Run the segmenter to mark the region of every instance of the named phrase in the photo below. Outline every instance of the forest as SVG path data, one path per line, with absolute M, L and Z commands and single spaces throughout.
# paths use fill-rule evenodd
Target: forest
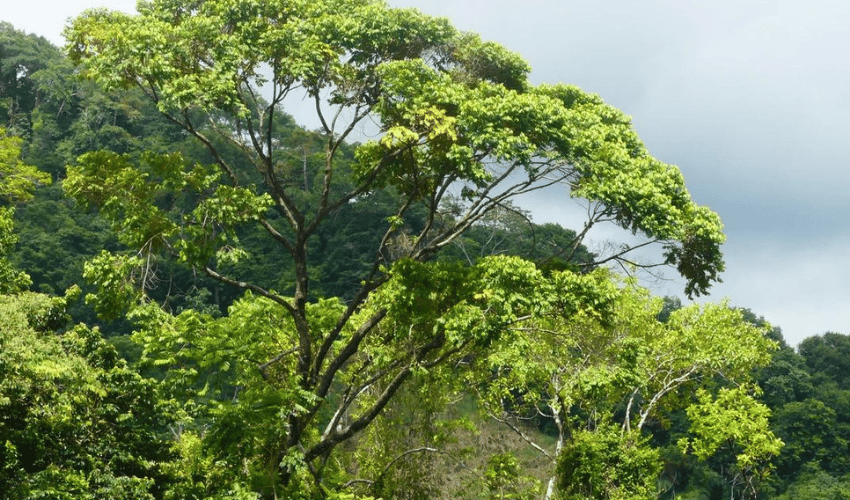
M 428 499 L 850 499 L 850 335 L 826 331 L 792 347 L 758 312 L 721 303 L 655 296 L 636 279 L 642 270 L 665 265 L 684 279 L 686 299 L 705 296 L 724 273 L 722 222 L 714 212 L 693 202 L 678 169 L 651 156 L 622 112 L 572 85 L 532 85 L 521 55 L 413 9 L 396 9 L 374 0 L 157 0 L 141 3 L 136 16 L 95 8 L 68 22 L 65 48 L 0 21 L 0 499 L 306 499 L 353 500 Z M 568 226 L 535 223 L 521 199 L 544 188 L 584 202 L 587 217 Z M 587 238 L 590 228 L 607 223 L 642 241 L 592 251 Z M 292 98 L 312 101 L 320 128 L 304 129 L 286 110 Z M 657 263 L 633 257 L 649 246 L 657 249 Z

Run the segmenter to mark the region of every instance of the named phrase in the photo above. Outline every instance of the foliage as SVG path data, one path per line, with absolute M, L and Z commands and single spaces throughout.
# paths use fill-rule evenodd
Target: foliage
M 11 257 L 18 267 L 26 270 L 32 279 L 34 289 L 47 293 L 58 293 L 81 281 L 84 259 L 95 254 L 97 249 L 107 248 L 115 251 L 117 244 L 107 225 L 93 216 L 74 209 L 70 200 L 64 197 L 59 185 L 39 189 L 32 200 L 15 208 L 16 232 L 19 240 Z
M 844 335 L 833 332 L 827 332 L 821 335 L 816 335 L 803 340 L 798 347 L 799 354 L 803 357 L 811 373 L 820 380 L 826 379 L 832 381 L 845 388 L 850 387 L 850 348 L 850 335 Z
M 610 217 L 628 229 L 642 232 L 665 243 L 668 263 L 675 264 L 689 281 L 688 293 L 703 293 L 722 267 L 717 250 L 722 239 L 716 215 L 691 203 L 677 170 L 648 157 L 623 114 L 571 86 L 530 87 L 524 79 L 528 69 L 523 60 L 499 47 L 456 32 L 443 20 L 431 19 L 415 11 L 390 9 L 380 3 L 354 2 L 344 5 L 289 2 L 270 4 L 245 1 L 233 6 L 208 3 L 183 11 L 166 2 L 147 4 L 139 17 L 94 10 L 77 19 L 67 33 L 72 59 L 83 64 L 88 75 L 111 87 L 140 86 L 165 114 L 210 147 L 215 145 L 209 137 L 219 133 L 245 150 L 244 158 L 259 170 L 281 214 L 298 233 L 302 214 L 308 231 L 333 209 L 368 190 L 394 186 L 402 195 L 402 207 L 418 200 L 438 201 L 445 194 L 446 182 L 466 182 L 468 201 L 481 200 L 465 210 L 476 219 L 514 194 L 556 176 L 571 185 L 575 195 L 601 202 L 598 221 Z M 322 115 L 331 163 L 340 144 L 358 121 L 374 114 L 386 135 L 359 147 L 355 189 L 336 201 L 329 198 L 334 163 L 326 165 L 321 207 L 314 215 L 295 205 L 296 200 L 275 177 L 276 145 L 263 129 L 276 121 L 275 106 L 295 87 L 302 86 L 322 105 L 320 95 L 329 95 L 329 103 L 354 111 L 353 121 L 336 132 L 337 122 Z M 508 172 L 522 172 L 529 178 L 486 204 L 481 197 L 506 177 L 480 155 L 507 164 Z M 204 130 L 192 113 L 180 113 L 183 109 L 226 113 Z M 271 103 L 256 101 L 251 87 L 268 78 L 274 92 Z M 215 149 L 212 153 L 232 183 L 239 182 L 240 172 Z M 457 231 L 432 236 L 436 244 L 449 240 Z M 260 64 L 273 69 L 267 78 L 259 73 Z M 116 30 L 123 34 L 119 45 L 109 33 Z M 232 134 L 233 129 L 243 130 L 247 135 Z M 215 26 L 230 26 L 224 34 Z
M 484 257 L 492 255 L 515 255 L 537 263 L 541 269 L 562 269 L 569 268 L 575 271 L 589 271 L 597 257 L 581 244 L 581 236 L 572 231 L 554 223 L 536 224 L 532 222 L 530 213 L 522 210 L 510 202 L 505 202 L 488 213 L 439 254 L 440 260 L 465 260 L 471 264 Z M 446 219 L 443 223 L 449 223 L 462 214 L 462 202 L 450 198 L 445 202 L 443 213 Z
M 33 35 L 27 35 L 14 29 L 10 23 L 2 22 L 0 26 L 0 97 L 0 122 L 15 135 L 30 138 L 33 127 L 31 113 L 42 102 L 47 100 L 37 89 L 49 80 L 48 76 L 56 70 L 55 62 L 61 59 L 60 50 L 49 43 L 45 38 Z
M 617 425 L 603 424 L 593 430 L 583 430 L 576 433 L 566 445 L 559 458 L 557 474 L 562 497 L 566 500 L 595 499 L 613 500 L 638 499 L 647 500 L 657 498 L 656 481 L 661 469 L 661 464 L 658 451 L 648 446 L 647 441 L 637 433 L 624 433 Z
M 793 402 L 799 402 L 813 396 L 815 390 L 811 374 L 805 364 L 805 360 L 791 348 L 787 346 L 775 352 L 769 364 L 757 373 L 757 379 L 762 392 L 761 398 L 770 408 L 779 409 L 785 404 Z
M 78 326 L 58 336 L 54 330 L 64 324 L 66 299 L 29 293 L 0 297 L 0 315 L 5 320 L 0 336 L 0 434 L 5 439 L 0 456 L 0 490 L 5 498 L 84 498 L 155 499 L 155 484 L 164 480 L 158 464 L 170 457 L 167 443 L 158 438 L 157 432 L 167 420 L 152 383 L 143 379 L 118 359 L 115 350 L 101 338 L 98 331 Z
M 36 186 L 64 176 L 66 164 L 73 164 L 78 155 L 92 149 L 105 148 L 137 155 L 140 149 L 163 150 L 184 149 L 184 137 L 158 113 L 154 107 L 139 98 L 142 93 L 126 91 L 107 93 L 94 83 L 81 80 L 61 49 L 53 46 L 44 38 L 16 30 L 9 23 L 0 23 L 0 124 L 20 138 L 4 142 L 20 150 L 23 163 L 15 155 L 17 175 L 3 176 L 25 187 L 29 181 L 37 181 Z M 18 199 L 14 215 L 18 243 L 5 245 L 9 261 L 30 275 L 33 288 L 46 293 L 57 293 L 81 281 L 83 261 L 95 255 L 103 248 L 114 251 L 120 247 L 107 224 L 95 214 L 86 214 L 74 209 L 73 201 L 64 197 L 60 186 L 24 190 L 27 199 Z M 179 273 L 172 267 L 155 262 L 152 284 L 161 286 L 148 291 L 158 299 L 181 306 L 182 297 L 199 283 L 188 272 Z M 81 302 L 69 306 L 75 319 L 94 325 L 97 321 L 93 312 Z M 113 336 L 127 326 L 119 322 L 107 324 L 105 331 Z M 30 166 L 27 172 L 22 165 L 34 165 L 45 173 L 37 176 Z M 4 230 L 3 241 L 12 236 Z M 13 283 L 10 277 L 3 284 Z
M 759 381 L 765 392 L 764 400 L 772 409 L 772 429 L 785 444 L 776 461 L 776 477 L 771 479 L 771 487 L 778 493 L 791 494 L 804 484 L 824 483 L 824 491 L 834 491 L 824 481 L 839 483 L 850 471 L 850 465 L 846 457 L 846 448 L 850 438 L 850 427 L 847 413 L 850 408 L 850 393 L 841 382 L 844 378 L 842 350 L 846 335 L 829 332 L 803 340 L 798 349 L 799 353 L 787 347 L 776 353 L 771 364 L 759 373 Z
M 705 389 L 697 392 L 698 403 L 689 407 L 687 412 L 691 422 L 691 428 L 694 438 L 681 440 L 679 445 L 686 449 L 691 449 L 696 456 L 704 460 L 726 446 L 733 447 L 736 451 L 736 468 L 732 472 L 732 494 L 734 498 L 756 498 L 758 491 L 758 483 L 769 471 L 763 466 L 772 457 L 778 455 L 783 444 L 769 429 L 768 422 L 770 410 L 747 394 L 746 387 L 737 387 L 732 389 L 722 388 L 714 399 Z
M 791 476 L 807 463 L 817 464 L 826 471 L 839 474 L 847 472 L 850 467 L 845 451 L 848 445 L 848 435 L 841 433 L 841 427 L 836 419 L 836 412 L 820 400 L 811 398 L 803 401 L 788 403 L 777 409 L 774 418 L 774 425 L 777 434 L 786 444 L 778 461 L 778 471 L 783 476 Z
M 723 377 L 729 385 L 750 381 L 752 369 L 768 363 L 774 344 L 765 337 L 764 330 L 744 321 L 741 312 L 721 304 L 693 305 L 673 311 L 664 323 L 658 320 L 663 303 L 629 282 L 616 283 L 607 272 L 600 270 L 582 277 L 566 272 L 552 274 L 549 282 L 542 282 L 534 291 L 547 297 L 541 310 L 527 321 L 517 325 L 514 335 L 504 336 L 486 355 L 486 360 L 468 381 L 477 387 L 493 416 L 522 434 L 522 421 L 532 419 L 558 439 L 553 452 L 533 443 L 540 452 L 554 460 L 575 438 L 575 433 L 594 429 L 598 425 L 619 422 L 622 434 L 645 432 L 648 423 L 664 429 L 676 410 L 699 407 L 687 394 L 697 388 L 715 388 L 715 377 Z M 765 413 L 737 414 L 731 407 L 716 414 L 729 419 L 739 418 L 753 438 L 774 442 Z M 771 449 L 753 459 L 760 467 L 771 457 Z M 736 450 L 739 459 L 746 459 L 746 451 Z
M 488 460 L 488 466 L 484 474 L 484 482 L 489 493 L 489 498 L 495 500 L 519 500 L 535 498 L 537 493 L 530 480 L 521 476 L 521 472 L 517 458 L 509 453 L 502 453 L 491 456 Z
M 4 128 L 0 127 L 0 202 L 11 204 L 19 203 L 31 199 L 33 190 L 38 183 L 50 183 L 50 177 L 32 166 L 24 164 L 19 158 L 21 140 L 15 137 L 7 136 Z M 0 205 L 0 293 L 12 293 L 23 290 L 31 284 L 29 276 L 15 269 L 8 257 L 17 241 L 17 237 L 14 233 L 14 208 Z
M 691 203 L 677 170 L 651 158 L 631 130 L 628 117 L 572 86 L 530 86 L 525 61 L 502 48 L 426 15 L 365 1 L 150 3 L 138 17 L 92 10 L 70 27 L 72 57 L 111 90 L 75 77 L 78 70 L 43 38 L 0 26 L 0 161 L 0 282 L 3 317 L 0 389 L 27 387 L 29 399 L 3 393 L 2 436 L 1 490 L 15 496 L 142 498 L 254 498 L 260 495 L 340 498 L 430 496 L 434 478 L 460 463 L 440 451 L 463 424 L 444 420 L 445 404 L 467 390 L 481 394 L 490 412 L 533 441 L 540 428 L 561 441 L 542 448 L 553 460 L 578 440 L 586 451 L 619 435 L 641 445 L 628 453 L 663 451 L 665 478 L 675 478 L 667 496 L 707 499 L 740 491 L 746 448 L 769 450 L 776 443 L 765 430 L 764 409 L 742 391 L 750 374 L 760 383 L 773 434 L 786 443 L 766 484 L 782 498 L 846 498 L 850 428 L 845 336 L 829 332 L 803 342 L 799 355 L 785 345 L 777 328 L 765 333 L 781 347 L 763 369 L 769 345 L 724 305 L 684 308 L 678 299 L 655 300 L 600 271 L 577 275 L 628 254 L 590 255 L 581 244 L 588 229 L 609 220 L 666 247 L 666 257 L 688 280 L 687 293 L 703 293 L 720 271 L 720 227 L 713 213 Z M 91 304 L 122 320 L 130 307 L 145 360 L 140 368 L 160 381 L 141 379 L 88 327 L 54 335 L 79 303 L 27 293 L 27 269 L 36 288 L 54 294 L 77 282 L 90 258 Z M 509 198 L 551 183 L 566 184 L 574 196 L 589 198 L 589 218 L 579 231 L 535 223 Z M 521 497 L 535 494 L 513 457 L 499 451 L 482 470 L 476 493 Z M 318 105 L 321 130 L 307 133 L 283 112 L 283 98 L 301 88 Z M 66 164 L 73 165 L 67 188 L 95 213 L 74 212 L 57 188 L 33 188 L 56 178 L 64 177 Z M 716 453 L 702 463 L 671 444 L 682 438 Z M 360 145 L 346 143 L 368 119 L 378 125 L 372 140 Z M 265 77 L 273 91 L 268 102 L 255 96 Z M 744 309 L 740 316 L 762 328 L 764 321 Z M 597 467 L 617 450 L 597 449 Z M 753 424 L 746 440 L 729 434 Z M 520 255 L 538 266 L 510 259 L 486 257 Z M 763 460 L 750 470 L 757 477 L 766 470 Z M 105 230 L 112 223 L 122 242 Z
M 14 222 L 13 218 L 14 210 L 6 207 L 0 207 L 0 293 L 14 293 L 25 289 L 30 285 L 31 281 L 28 275 L 16 269 L 8 259 L 7 256 L 16 243 L 18 238 L 14 231 Z
M 723 268 L 719 248 L 724 238 L 716 214 L 691 202 L 678 169 L 650 157 L 624 114 L 571 85 L 533 86 L 527 82 L 528 66 L 518 55 L 414 10 L 394 9 L 373 0 L 211 1 L 187 5 L 162 0 L 140 4 L 139 16 L 93 9 L 74 20 L 66 32 L 70 57 L 85 75 L 112 90 L 136 88 L 170 121 L 205 148 L 208 161 L 151 147 L 141 154 L 101 151 L 82 154 L 63 184 L 68 194 L 108 218 L 131 253 L 125 257 L 101 255 L 85 271 L 100 289 L 92 300 L 118 315 L 125 304 L 133 305 L 145 356 L 164 370 L 165 381 L 192 388 L 188 413 L 211 425 L 204 441 L 210 455 L 249 472 L 250 488 L 268 495 L 285 490 L 319 491 L 333 474 L 334 450 L 368 427 L 416 374 L 455 365 L 496 345 L 509 327 L 537 313 L 552 298 L 540 293 L 543 274 L 532 264 L 509 258 L 477 260 L 474 265 L 431 261 L 434 255 L 516 196 L 560 182 L 591 204 L 589 227 L 609 220 L 662 246 L 665 260 L 685 277 L 688 295 L 704 294 Z M 172 258 L 220 283 L 253 293 L 232 306 L 227 317 L 217 319 L 189 309 L 170 316 L 129 291 L 128 284 L 147 286 L 150 263 Z M 369 249 L 360 250 L 362 237 L 351 233 L 352 242 L 369 260 L 345 268 L 354 271 L 328 290 L 347 301 L 319 300 L 321 263 L 321 239 L 336 218 L 379 192 L 383 219 L 370 229 Z M 314 101 L 321 128 L 317 134 L 294 134 L 281 110 L 285 97 L 301 89 Z M 270 283 L 241 266 L 258 249 L 287 274 Z M 344 143 L 366 119 L 378 124 L 379 134 L 352 150 Z M 556 285 L 582 296 L 592 285 L 567 272 Z M 260 233 L 272 244 L 244 246 L 240 236 Z M 558 238 L 559 244 L 577 249 L 585 232 Z M 445 215 L 444 201 L 459 191 L 460 205 Z M 588 302 L 581 305 L 592 316 L 605 304 Z M 566 295 L 560 307 L 576 307 Z M 625 251 L 604 259 L 623 259 Z M 271 89 L 260 98 L 260 85 Z
M 809 464 L 802 469 L 799 479 L 792 484 L 784 494 L 773 497 L 777 500 L 807 499 L 816 500 L 845 500 L 850 499 L 850 476 L 834 477 L 820 469 L 817 465 Z
M 20 151 L 21 139 L 13 136 L 7 136 L 5 128 L 0 128 L 0 199 L 13 204 L 29 200 L 36 185 L 50 183 L 50 176 L 40 171 L 35 167 L 24 163 L 20 160 Z

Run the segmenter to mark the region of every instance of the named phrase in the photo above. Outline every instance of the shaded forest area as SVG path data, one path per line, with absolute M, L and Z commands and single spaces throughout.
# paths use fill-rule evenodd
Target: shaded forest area
M 382 140 L 358 145 L 336 129 L 305 131 L 280 109 L 277 93 L 264 98 L 250 92 L 251 70 L 227 94 L 231 79 L 207 73 L 230 54 L 205 38 L 204 19 L 248 38 L 267 26 L 245 28 L 238 13 L 198 12 L 191 51 L 174 42 L 169 76 L 142 59 L 122 67 L 133 43 L 154 44 L 156 26 L 190 14 L 157 7 L 141 24 L 100 11 L 78 17 L 67 33 L 71 57 L 42 38 L 0 23 L 0 473 L 0 497 L 153 499 L 226 498 L 481 498 L 850 499 L 850 336 L 832 332 L 808 338 L 795 350 L 756 313 L 719 304 L 684 306 L 678 298 L 656 298 L 608 264 L 631 270 L 627 254 L 595 255 L 583 245 L 584 232 L 532 221 L 530 215 L 492 189 L 507 161 L 518 167 L 517 193 L 557 178 L 579 196 L 600 202 L 591 223 L 612 222 L 666 246 L 668 260 L 688 281 L 687 295 L 704 294 L 722 269 L 713 217 L 693 207 L 677 173 L 648 156 L 620 113 L 574 88 L 529 88 L 516 56 L 435 19 L 366 2 L 350 2 L 352 12 L 338 17 L 306 7 L 304 37 L 276 84 L 328 89 L 336 105 L 379 116 Z M 554 113 L 543 105 L 563 106 L 564 123 L 538 125 Z M 119 31 L 126 37 L 124 48 L 104 43 Z

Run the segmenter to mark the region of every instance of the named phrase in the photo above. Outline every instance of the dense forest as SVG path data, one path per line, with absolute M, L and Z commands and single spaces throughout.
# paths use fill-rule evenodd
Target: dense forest
M 157 2 L 145 3 L 137 16 L 92 9 L 68 24 L 64 49 L 0 22 L 0 498 L 5 499 L 714 499 L 850 499 L 850 336 L 829 332 L 806 339 L 794 349 L 759 314 L 724 303 L 684 304 L 676 297 L 655 297 L 633 277 L 639 270 L 665 264 L 682 276 L 688 298 L 706 294 L 723 273 L 721 224 L 715 213 L 692 202 L 679 170 L 650 156 L 622 113 L 572 85 L 530 85 L 522 57 L 437 19 L 367 0 Z M 587 219 L 570 227 L 535 223 L 518 198 L 545 187 L 588 202 Z M 590 252 L 585 240 L 591 226 L 612 223 L 645 242 Z M 285 112 L 290 93 L 314 101 L 321 128 L 307 131 Z M 646 244 L 660 247 L 661 262 L 646 262 L 631 256 Z

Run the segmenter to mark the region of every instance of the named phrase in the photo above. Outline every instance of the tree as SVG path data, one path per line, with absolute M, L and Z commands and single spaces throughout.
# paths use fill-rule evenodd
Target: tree
M 0 435 L 4 436 L 0 450 L 0 499 L 75 498 L 154 499 L 159 484 L 166 483 L 161 464 L 171 459 L 170 444 L 157 436 L 169 419 L 166 406 L 160 401 L 153 381 L 142 378 L 119 359 L 114 348 L 101 338 L 100 332 L 81 325 L 59 334 L 66 326 L 65 307 L 72 296 L 61 298 L 26 292 L 16 295 L 0 295 L 0 316 L 4 319 L 0 333 Z
M 719 379 L 733 387 L 748 383 L 753 369 L 768 363 L 773 345 L 763 330 L 746 322 L 739 311 L 722 304 L 694 305 L 674 310 L 664 322 L 657 320 L 664 304 L 632 283 L 619 284 L 603 269 L 580 277 L 568 272 L 554 273 L 548 281 L 540 281 L 535 292 L 548 298 L 538 299 L 543 306 L 527 321 L 511 326 L 517 331 L 502 336 L 481 361 L 480 371 L 472 375 L 467 383 L 478 388 L 492 417 L 508 425 L 553 462 L 579 460 L 595 446 L 587 443 L 598 427 L 600 443 L 607 442 L 612 425 L 621 429 L 618 438 L 629 444 L 624 451 L 644 456 L 637 444 L 648 423 L 663 423 L 675 409 L 687 409 L 695 430 L 700 422 L 722 417 L 748 427 L 745 433 L 757 442 L 758 451 L 737 449 L 738 455 L 754 457 L 745 465 L 758 470 L 776 451 L 777 442 L 768 429 L 767 408 L 742 393 L 736 392 L 740 406 L 751 405 L 753 412 L 738 414 L 731 404 L 706 416 L 694 410 L 710 403 L 710 395 L 695 401 L 689 394 L 714 387 Z M 596 498 L 640 497 L 657 493 L 636 483 L 622 492 L 614 480 L 610 485 L 589 484 L 590 477 L 563 475 L 563 465 L 558 472 L 563 490 Z M 556 441 L 552 450 L 528 439 L 523 421 L 542 419 L 549 421 Z M 602 460 L 615 470 L 618 458 L 612 456 Z M 553 475 L 547 497 L 553 497 L 556 479 Z M 718 449 L 718 444 L 706 455 L 697 455 L 704 459 Z M 602 472 L 594 472 L 591 477 L 603 477 Z
M 169 444 L 157 438 L 156 432 L 166 419 L 155 393 L 155 385 L 129 369 L 118 357 L 115 349 L 101 338 L 100 332 L 81 325 L 68 330 L 67 306 L 79 293 L 79 288 L 71 288 L 66 297 L 51 297 L 24 291 L 30 276 L 13 268 L 5 257 L 16 236 L 13 231 L 12 207 L 0 206 L 0 385 L 0 433 L 4 440 L 0 449 L 0 495 L 4 498 L 82 498 L 153 499 L 153 486 L 162 476 L 157 463 L 170 457 Z M 5 130 L 0 129 L 0 200 L 9 203 L 29 201 L 38 183 L 49 183 L 50 176 L 20 161 L 20 139 L 5 136 Z
M 850 437 L 850 392 L 846 388 L 846 355 L 847 349 L 846 336 L 830 332 L 805 339 L 799 346 L 799 353 L 782 342 L 782 347 L 774 355 L 770 364 L 756 374 L 764 393 L 762 399 L 772 409 L 771 428 L 784 443 L 782 451 L 775 461 L 777 473 L 770 482 L 776 493 L 783 493 L 782 498 L 791 497 L 819 496 L 826 498 L 840 498 L 841 484 L 850 470 L 846 451 Z M 774 332 L 781 339 L 782 333 Z
M 0 22 L 0 125 L 20 136 L 29 136 L 32 131 L 31 113 L 43 99 L 44 95 L 37 90 L 38 84 L 34 76 L 43 71 L 53 62 L 60 58 L 60 52 L 58 48 L 51 45 L 45 38 L 33 35 L 28 35 L 14 29 L 12 25 L 6 22 Z
M 98 85 L 79 79 L 72 64 L 59 47 L 54 46 L 44 38 L 17 30 L 8 23 L 0 23 L 0 126 L 4 126 L 13 134 L 23 138 L 22 155 L 26 163 L 34 165 L 56 177 L 63 177 L 65 165 L 84 152 L 104 148 L 123 153 L 145 148 L 157 150 L 164 144 L 169 144 L 169 151 L 184 138 L 179 129 L 166 121 L 149 101 L 138 91 L 105 92 Z
M 641 437 L 639 433 L 623 433 L 617 426 L 603 425 L 598 429 L 578 431 L 559 458 L 558 471 L 562 496 L 565 500 L 602 499 L 606 500 L 635 499 L 648 500 L 657 498 L 656 481 L 661 468 L 658 450 L 648 447 L 646 439 Z
M 817 335 L 807 338 L 801 342 L 798 348 L 799 353 L 804 359 L 812 376 L 823 381 L 832 381 L 845 388 L 850 386 L 850 335 L 845 335 L 833 332 L 828 332 L 821 335 Z
M 702 461 L 723 449 L 733 452 L 735 456 L 735 464 L 722 472 L 730 487 L 730 498 L 751 499 L 759 498 L 759 486 L 769 473 L 768 461 L 779 454 L 784 443 L 772 433 L 768 424 L 770 410 L 764 405 L 753 398 L 746 385 L 737 387 L 721 388 L 715 397 L 702 388 L 697 393 L 698 403 L 688 407 L 687 411 L 694 437 L 681 439 L 679 445 L 687 450 L 692 450 Z
M 850 498 L 850 476 L 834 477 L 820 469 L 816 464 L 807 464 L 802 470 L 798 480 L 793 483 L 784 494 L 774 497 L 778 500 L 789 500 L 803 498 L 815 500 L 845 500 Z
M 75 19 L 66 32 L 69 54 L 86 75 L 109 88 L 139 88 L 171 122 L 205 146 L 213 164 L 191 164 L 178 154 L 130 156 L 106 152 L 86 153 L 68 173 L 64 188 L 79 201 L 98 207 L 118 227 L 123 242 L 138 252 L 135 256 L 98 259 L 102 265 L 116 264 L 130 274 L 91 269 L 101 287 L 147 282 L 152 255 L 168 255 L 221 282 L 250 292 L 278 326 L 239 341 L 239 349 L 250 349 L 255 388 L 275 395 L 261 413 L 220 415 L 219 424 L 276 419 L 275 460 L 268 461 L 269 488 L 289 488 L 305 477 L 321 488 L 333 450 L 369 425 L 414 373 L 457 362 L 472 349 L 486 349 L 506 326 L 534 307 L 521 293 L 530 293 L 540 273 L 516 261 L 486 260 L 472 267 L 429 261 L 479 220 L 518 195 L 558 184 L 589 203 L 589 214 L 577 241 L 595 224 L 611 221 L 664 247 L 664 263 L 675 266 L 687 282 L 688 295 L 704 294 L 723 268 L 719 248 L 724 238 L 716 214 L 691 202 L 679 170 L 650 156 L 632 129 L 628 116 L 570 85 L 529 85 L 527 64 L 517 55 L 417 11 L 394 9 L 374 0 L 207 1 L 187 4 L 164 0 L 142 3 L 138 17 L 95 9 Z M 310 261 L 319 229 L 358 200 L 380 191 L 391 193 L 395 206 L 378 231 L 372 259 L 345 302 L 311 302 L 311 290 L 322 277 L 311 276 Z M 293 155 L 300 157 L 307 146 L 288 143 L 276 127 L 286 98 L 301 90 L 316 106 L 323 160 L 313 184 L 286 164 Z M 291 270 L 290 289 L 279 292 L 228 272 L 228 264 L 246 256 L 238 238 L 238 228 L 259 227 L 278 245 L 277 253 L 265 256 Z M 145 308 L 146 325 L 173 325 L 172 349 L 185 347 L 179 336 L 199 327 L 189 314 L 167 319 Z M 377 137 L 358 146 L 353 159 L 346 158 L 344 143 L 369 122 L 377 125 Z M 443 202 L 454 192 L 463 205 L 450 224 L 441 224 Z M 405 216 L 419 209 L 425 216 L 420 227 L 405 227 Z M 628 258 L 628 247 L 599 261 Z
M 25 164 L 20 158 L 20 151 L 21 139 L 13 136 L 8 136 L 5 129 L 0 128 L 0 198 L 5 202 L 14 204 L 30 200 L 37 185 L 50 183 L 50 177 L 33 166 Z
M 24 164 L 20 159 L 20 139 L 15 137 L 7 136 L 5 129 L 0 128 L 0 202 L 5 202 L 0 208 L 0 293 L 10 293 L 23 290 L 31 283 L 28 275 L 15 269 L 9 261 L 8 256 L 17 241 L 17 237 L 14 232 L 14 209 L 11 205 L 28 200 L 32 198 L 32 192 L 38 183 L 50 183 L 50 177 L 32 166 Z
M 817 464 L 820 468 L 834 474 L 846 474 L 850 468 L 846 454 L 848 443 L 846 435 L 842 435 L 842 428 L 836 420 L 836 411 L 817 399 L 807 399 L 801 402 L 791 402 L 777 409 L 774 417 L 776 433 L 786 444 L 778 461 L 778 469 L 780 477 L 787 478 L 793 477 L 803 470 L 803 466 L 807 463 Z
M 763 393 L 762 400 L 773 409 L 779 409 L 785 404 L 793 402 L 800 402 L 812 396 L 815 390 L 810 372 L 807 369 L 804 358 L 795 352 L 793 348 L 786 346 L 783 339 L 778 350 L 773 354 L 770 364 L 758 371 L 756 377 Z

